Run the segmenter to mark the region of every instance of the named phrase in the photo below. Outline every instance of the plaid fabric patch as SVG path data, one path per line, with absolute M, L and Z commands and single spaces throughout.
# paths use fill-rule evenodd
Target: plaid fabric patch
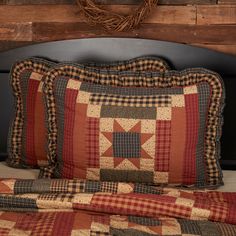
M 88 133 L 87 139 L 88 165 L 88 167 L 95 168 L 99 168 L 99 119 L 93 118 L 88 118 L 87 124 L 88 126 L 88 130 L 87 135 Z
M 191 69 L 180 72 L 172 71 L 163 75 L 155 72 L 146 74 L 142 73 L 102 73 L 96 70 L 86 70 L 77 65 L 64 64 L 55 69 L 50 71 L 46 77 L 45 93 L 47 98 L 48 116 L 51 121 L 48 128 L 50 132 L 49 146 L 50 154 L 49 158 L 53 168 L 57 161 L 57 156 L 61 159 L 62 155 L 57 152 L 57 127 L 53 124 L 57 119 L 54 106 L 60 98 L 53 95 L 53 85 L 61 75 L 71 84 L 80 82 L 80 86 L 75 86 L 74 90 L 79 90 L 82 95 L 77 100 L 78 104 L 87 105 L 85 115 L 100 120 L 99 151 L 99 167 L 87 167 L 86 179 L 95 180 L 111 180 L 119 181 L 124 180 L 123 175 L 128 175 L 129 171 L 132 178 L 125 178 L 129 181 L 168 184 L 168 183 L 183 184 L 190 183 L 199 186 L 213 186 L 222 184 L 222 176 L 218 161 L 219 133 L 221 122 L 221 114 L 224 97 L 224 88 L 220 76 L 210 71 L 201 69 Z M 199 127 L 199 120 L 196 116 L 204 117 L 202 108 L 192 116 L 188 116 L 188 124 L 183 118 L 186 114 L 185 97 L 195 96 L 199 98 L 194 101 L 194 105 L 198 106 L 202 84 L 209 87 L 209 93 L 205 104 L 201 99 L 201 107 L 209 103 L 209 110 L 205 122 L 207 126 L 205 130 L 200 132 L 192 132 L 194 127 Z M 126 137 L 128 132 L 141 134 L 141 153 L 140 158 L 129 158 L 123 155 L 122 151 L 117 152 L 117 145 L 120 151 L 124 149 L 114 142 L 115 132 L 124 132 L 122 137 Z M 195 170 L 204 174 L 204 178 L 199 179 L 197 175 L 185 174 L 175 171 L 188 170 L 188 163 L 190 163 Z M 206 171 L 202 171 L 196 160 L 196 152 L 200 156 L 204 156 Z M 187 134 L 191 134 L 191 140 L 201 140 L 201 145 L 186 145 Z M 114 86 L 135 86 L 143 88 L 114 88 Z M 72 177 L 85 178 L 78 170 Z M 144 96 L 148 87 L 156 87 L 150 92 Z M 191 162 L 184 162 L 184 154 L 188 158 Z M 66 176 L 61 172 L 57 171 L 57 176 Z M 96 88 L 91 87 L 91 82 L 97 84 Z M 174 142 L 170 141 L 178 138 L 180 143 Z M 83 158 L 88 159 L 87 154 L 83 153 Z M 139 121 L 141 125 L 141 129 L 136 126 Z M 146 176 L 145 180 L 141 177 L 141 173 Z M 119 113 L 116 113 L 115 108 L 119 109 Z M 162 127 L 166 121 L 167 127 Z M 131 147 L 137 150 L 137 145 Z M 175 168 L 176 160 L 179 166 Z M 154 135 L 159 138 L 153 139 Z M 157 101 L 159 97 L 164 98 Z M 182 89 L 177 91 L 177 87 Z M 175 139 L 171 135 L 176 135 Z M 118 154 L 122 158 L 117 158 Z M 178 123 L 173 121 L 183 122 Z
M 135 184 L 134 187 L 134 191 L 135 193 L 148 194 L 158 194 L 158 195 L 163 193 L 163 190 L 161 188 L 159 189 L 156 187 L 149 186 L 142 184 Z
M 50 187 L 50 191 L 61 193 L 64 193 L 68 191 L 69 189 L 72 193 L 74 188 L 73 184 L 74 186 L 74 181 L 70 181 L 70 182 L 67 180 L 55 180 L 51 182 Z
M 170 69 L 168 64 L 163 60 L 159 58 L 155 57 L 139 57 L 141 58 L 137 58 L 125 61 L 120 62 L 104 63 L 91 63 L 85 64 L 86 66 L 93 67 L 97 67 L 103 69 L 109 70 L 128 71 L 158 71 L 163 72 L 167 70 L 168 69 Z
M 128 220 L 131 222 L 142 225 L 149 226 L 159 226 L 161 225 L 161 221 L 159 220 L 154 219 L 145 217 L 130 216 L 129 215 Z
M 68 191 L 72 193 L 76 193 L 85 192 L 86 181 L 85 183 L 85 181 L 75 180 L 68 180 Z
M 139 158 L 141 154 L 141 139 L 140 134 L 136 133 L 117 132 L 113 133 L 113 149 L 114 157 L 133 158 Z
M 25 193 L 32 190 L 32 188 L 34 181 L 32 180 L 16 180 L 14 187 L 14 193 L 16 194 Z
M 128 97 L 120 95 L 97 94 L 91 94 L 90 99 L 91 104 L 100 105 L 122 106 L 147 107 L 170 107 L 171 105 L 171 97 L 167 95 L 149 96 L 126 96 Z
M 155 200 L 149 199 L 138 198 L 130 196 L 129 197 L 125 196 L 111 195 L 101 195 L 95 194 L 92 199 L 91 204 L 92 209 L 93 205 L 98 209 L 101 207 L 106 207 L 109 212 L 113 213 L 117 210 L 119 210 L 120 214 L 129 214 L 132 212 L 136 212 L 140 216 L 146 216 L 146 215 L 154 217 L 158 217 L 166 215 L 171 215 L 175 217 L 185 216 L 186 217 L 190 217 L 191 211 L 189 207 L 178 205 L 174 205 L 170 203 L 162 201 L 159 202 Z
M 39 214 L 29 214 L 18 221 L 15 227 L 16 228 L 22 230 L 29 231 L 33 232 L 33 235 L 44 236 L 48 236 L 52 234 L 55 220 L 56 219 L 56 215 L 53 213 L 42 214 L 38 213 Z
M 108 182 L 102 182 L 101 185 L 101 192 L 105 192 L 116 193 L 118 192 L 118 183 Z
M 171 149 L 171 121 L 157 121 L 156 128 L 157 129 L 156 134 L 156 140 L 157 138 L 156 146 L 155 170 L 158 171 L 168 172 L 169 170 L 170 151 Z
M 199 107 L 196 102 L 197 99 L 198 101 L 198 95 L 194 94 L 189 94 L 191 95 L 186 95 L 185 104 L 186 102 L 186 126 L 190 128 L 187 129 L 186 136 L 186 144 L 189 148 L 185 150 L 185 157 L 184 161 L 188 163 L 184 167 L 183 179 L 184 177 L 185 183 L 186 185 L 190 185 L 194 183 L 196 178 L 196 152 L 193 152 L 194 148 L 191 147 L 196 147 L 198 139 L 197 137 L 193 138 L 191 138 L 191 134 L 193 133 L 197 133 L 199 129 L 199 117 L 194 114 L 199 114 L 198 107 Z
M 99 182 L 93 181 L 90 181 L 86 182 L 85 188 L 85 192 L 91 193 L 100 192 L 101 187 L 101 183 Z
M 35 199 L 31 199 L 26 197 L 27 198 L 22 197 L 18 197 L 13 195 L 13 196 L 4 195 L 0 195 L 0 208 L 7 208 L 11 209 L 18 208 L 33 208 L 31 209 L 37 208 L 36 201 Z

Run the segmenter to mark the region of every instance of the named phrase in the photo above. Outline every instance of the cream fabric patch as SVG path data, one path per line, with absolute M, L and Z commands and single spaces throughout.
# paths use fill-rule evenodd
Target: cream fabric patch
M 43 88 L 43 84 L 44 84 L 41 80 L 38 87 L 38 92 L 41 92 L 42 94 L 43 90 L 42 92 Z
M 208 219 L 210 215 L 210 211 L 205 209 L 194 208 L 192 209 L 191 218 L 189 219 L 197 220 L 201 220 L 205 219 L 206 220 Z
M 167 236 L 168 235 L 173 235 L 174 232 L 176 235 L 181 235 L 181 231 L 180 226 L 176 225 L 172 225 L 174 226 L 162 226 L 162 234 Z
M 86 177 L 87 179 L 98 180 L 100 179 L 100 169 L 96 168 L 87 168 L 87 173 Z
M 100 131 L 103 132 L 113 132 L 113 128 L 114 120 L 113 118 L 100 118 Z
M 32 232 L 31 231 L 27 231 L 18 229 L 14 229 L 10 230 L 10 231 L 8 235 L 11 236 L 27 236 L 32 235 Z
M 30 79 L 37 80 L 37 81 L 41 81 L 43 76 L 44 75 L 34 72 L 32 72 L 30 76 Z
M 133 191 L 133 187 L 134 189 L 133 185 L 125 183 L 118 183 L 118 193 L 132 193 Z
M 128 223 L 126 217 L 118 216 L 111 216 L 110 221 L 110 226 L 118 229 L 127 229 L 128 227 Z
M 172 107 L 184 107 L 185 105 L 185 100 L 184 95 L 172 95 Z
M 191 86 L 184 87 L 184 94 L 194 94 L 198 93 L 197 88 L 197 86 L 195 85 Z
M 72 236 L 91 236 L 90 232 L 91 234 L 90 230 L 85 230 L 82 229 L 78 230 L 72 230 L 71 235 Z
M 65 198 L 65 200 L 64 201 L 59 198 L 58 199 L 54 199 L 48 200 L 43 198 L 41 199 L 37 199 L 36 202 L 37 207 L 46 209 L 51 208 L 58 209 L 67 208 L 71 209 L 72 207 L 72 202 L 68 201 L 69 200 Z
M 144 171 L 153 171 L 154 169 L 154 159 L 145 159 L 141 158 L 140 161 L 140 169 Z
M 193 207 L 195 202 L 195 201 L 190 199 L 184 198 L 180 198 L 182 197 L 178 198 L 177 197 L 176 204 L 185 206 L 189 207 Z
M 168 172 L 154 172 L 154 182 L 159 183 L 167 183 L 168 181 Z
M 90 96 L 91 94 L 87 92 L 83 91 L 79 91 L 78 95 L 77 96 L 76 102 L 78 103 L 85 104 L 89 104 Z
M 75 81 L 77 80 L 70 79 L 67 84 L 67 88 L 70 89 L 79 90 L 81 85 L 81 82 L 79 81 Z
M 172 109 L 168 107 L 158 107 L 157 110 L 157 118 L 155 119 L 160 120 L 171 120 L 171 116 L 172 118 L 171 113 L 172 113 L 171 111 Z
M 156 120 L 142 120 L 141 123 L 141 133 L 155 134 L 156 130 Z
M 5 220 L 0 220 L 0 228 L 12 229 L 16 223 L 11 221 Z
M 109 229 L 109 225 L 105 225 L 97 222 L 92 222 L 91 226 L 91 230 L 94 231 L 106 233 L 109 233 L 110 227 Z
M 84 204 L 90 204 L 93 197 L 93 194 L 79 193 L 81 194 L 76 194 L 73 200 L 73 203 Z
M 98 118 L 100 118 L 101 108 L 101 106 L 97 105 L 95 105 L 89 104 L 87 110 L 87 117 Z
M 113 169 L 114 167 L 114 158 L 108 157 L 100 157 L 100 162 L 99 160 L 100 164 L 100 168 L 103 169 Z

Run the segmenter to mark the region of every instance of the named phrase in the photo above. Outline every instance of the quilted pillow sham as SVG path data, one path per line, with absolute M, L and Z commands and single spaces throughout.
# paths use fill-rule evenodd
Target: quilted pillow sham
M 219 165 L 219 140 L 221 133 L 221 126 L 222 120 L 221 115 L 224 98 L 224 88 L 220 76 L 213 72 L 202 69 L 190 69 L 179 72 L 172 71 L 162 74 L 153 72 L 147 73 L 124 72 L 108 73 L 94 69 L 86 70 L 78 65 L 64 64 L 47 73 L 44 90 L 46 99 L 49 137 L 48 144 L 50 165 L 41 171 L 41 177 L 53 177 L 74 178 L 108 181 L 140 182 L 144 183 L 157 184 L 193 185 L 199 187 L 217 186 L 222 184 L 222 175 Z M 125 87 L 114 87 L 114 85 Z
M 48 163 L 46 150 L 47 150 L 45 114 L 42 90 L 44 75 L 57 64 L 40 58 L 30 58 L 25 60 L 17 62 L 13 65 L 11 72 L 11 78 L 10 82 L 15 100 L 15 110 L 13 119 L 10 127 L 8 139 L 8 154 L 7 163 L 11 166 L 21 168 L 46 166 Z M 163 72 L 169 68 L 169 67 L 165 61 L 157 57 L 141 57 L 121 62 L 115 62 L 107 64 L 102 64 L 90 63 L 85 66 L 91 67 L 98 67 L 104 69 L 124 71 L 122 70 L 141 71 L 147 71 L 151 70 Z

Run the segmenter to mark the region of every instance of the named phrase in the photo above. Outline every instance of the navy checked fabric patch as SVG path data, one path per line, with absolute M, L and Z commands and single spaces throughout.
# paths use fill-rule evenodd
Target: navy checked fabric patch
M 141 155 L 141 141 L 140 134 L 136 133 L 131 133 L 120 132 L 116 133 L 113 133 L 113 141 L 114 139 L 113 145 L 113 149 L 114 157 L 133 158 L 139 158 Z

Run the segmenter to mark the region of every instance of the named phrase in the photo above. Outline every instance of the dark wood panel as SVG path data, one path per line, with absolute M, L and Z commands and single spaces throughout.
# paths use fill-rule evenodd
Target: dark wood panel
M 218 24 L 236 24 L 236 5 L 214 5 L 210 6 L 197 6 L 197 24 L 213 24 L 211 25 Z M 236 0 L 235 0 L 235 4 L 236 4 Z
M 100 27 L 92 27 L 85 24 L 86 20 L 79 12 L 77 7 L 73 6 L 76 0 L 0 0 L 0 50 L 4 50 L 21 45 L 21 42 L 25 42 L 34 43 L 34 40 L 39 41 L 48 41 L 75 38 L 98 37 L 96 36 L 104 37 L 109 36 L 120 37 L 129 37 L 146 38 L 166 40 L 199 45 L 203 47 L 212 48 L 226 53 L 236 54 L 235 47 L 236 43 L 234 30 L 236 25 L 236 0 L 159 0 L 159 5 L 144 22 L 144 24 L 138 29 L 128 33 L 122 33 L 106 32 Z M 99 4 L 110 5 L 105 7 L 106 9 L 124 14 L 128 14 L 136 6 L 128 6 L 140 4 L 143 0 L 94 0 Z M 31 26 L 32 22 L 33 28 Z
M 0 23 L 0 40 L 7 41 L 5 40 L 16 41 L 32 41 L 32 23 L 21 23 L 23 24 L 15 23 Z
M 20 23 L 31 22 L 85 22 L 85 18 L 78 12 L 78 8 L 74 6 L 70 5 L 63 5 L 59 4 L 57 5 L 39 5 L 36 7 L 35 5 L 15 6 L 4 6 L 0 7 L 0 23 L 9 22 L 16 22 Z M 174 24 L 196 24 L 196 6 L 159 6 L 153 10 L 148 18 L 143 21 L 146 23 L 151 23 Z M 110 5 L 105 8 L 111 11 L 120 13 L 125 14 L 132 12 L 135 6 L 121 5 Z M 165 16 L 169 15 L 169 17 Z
M 29 4 L 75 4 L 75 0 L 0 0 L 0 4 L 18 5 Z M 162 4 L 167 5 L 165 4 L 176 5 L 181 5 L 192 4 L 190 5 L 197 4 L 216 4 L 216 1 L 218 0 L 159 0 L 159 3 L 157 4 Z M 96 0 L 97 3 L 102 4 L 140 4 L 141 2 L 141 0 Z
M 218 0 L 218 4 L 236 4 L 236 0 Z
M 104 37 L 109 36 L 132 37 L 154 39 L 164 40 L 185 43 L 198 43 L 221 44 L 234 44 L 236 41 L 236 25 L 227 25 L 223 26 L 219 25 L 210 26 L 208 25 L 204 26 L 192 25 L 174 25 L 152 24 L 142 24 L 140 28 L 129 32 L 116 32 L 116 33 L 104 31 L 101 27 L 90 26 L 85 23 L 33 23 L 33 41 L 49 41 L 54 40 L 79 38 L 96 37 Z
M 216 4 L 217 0 L 159 0 L 158 4 L 178 5 L 185 5 L 190 4 L 188 5 L 201 4 Z M 140 3 L 143 1 L 139 0 L 96 0 L 97 3 L 106 4 L 135 4 Z

